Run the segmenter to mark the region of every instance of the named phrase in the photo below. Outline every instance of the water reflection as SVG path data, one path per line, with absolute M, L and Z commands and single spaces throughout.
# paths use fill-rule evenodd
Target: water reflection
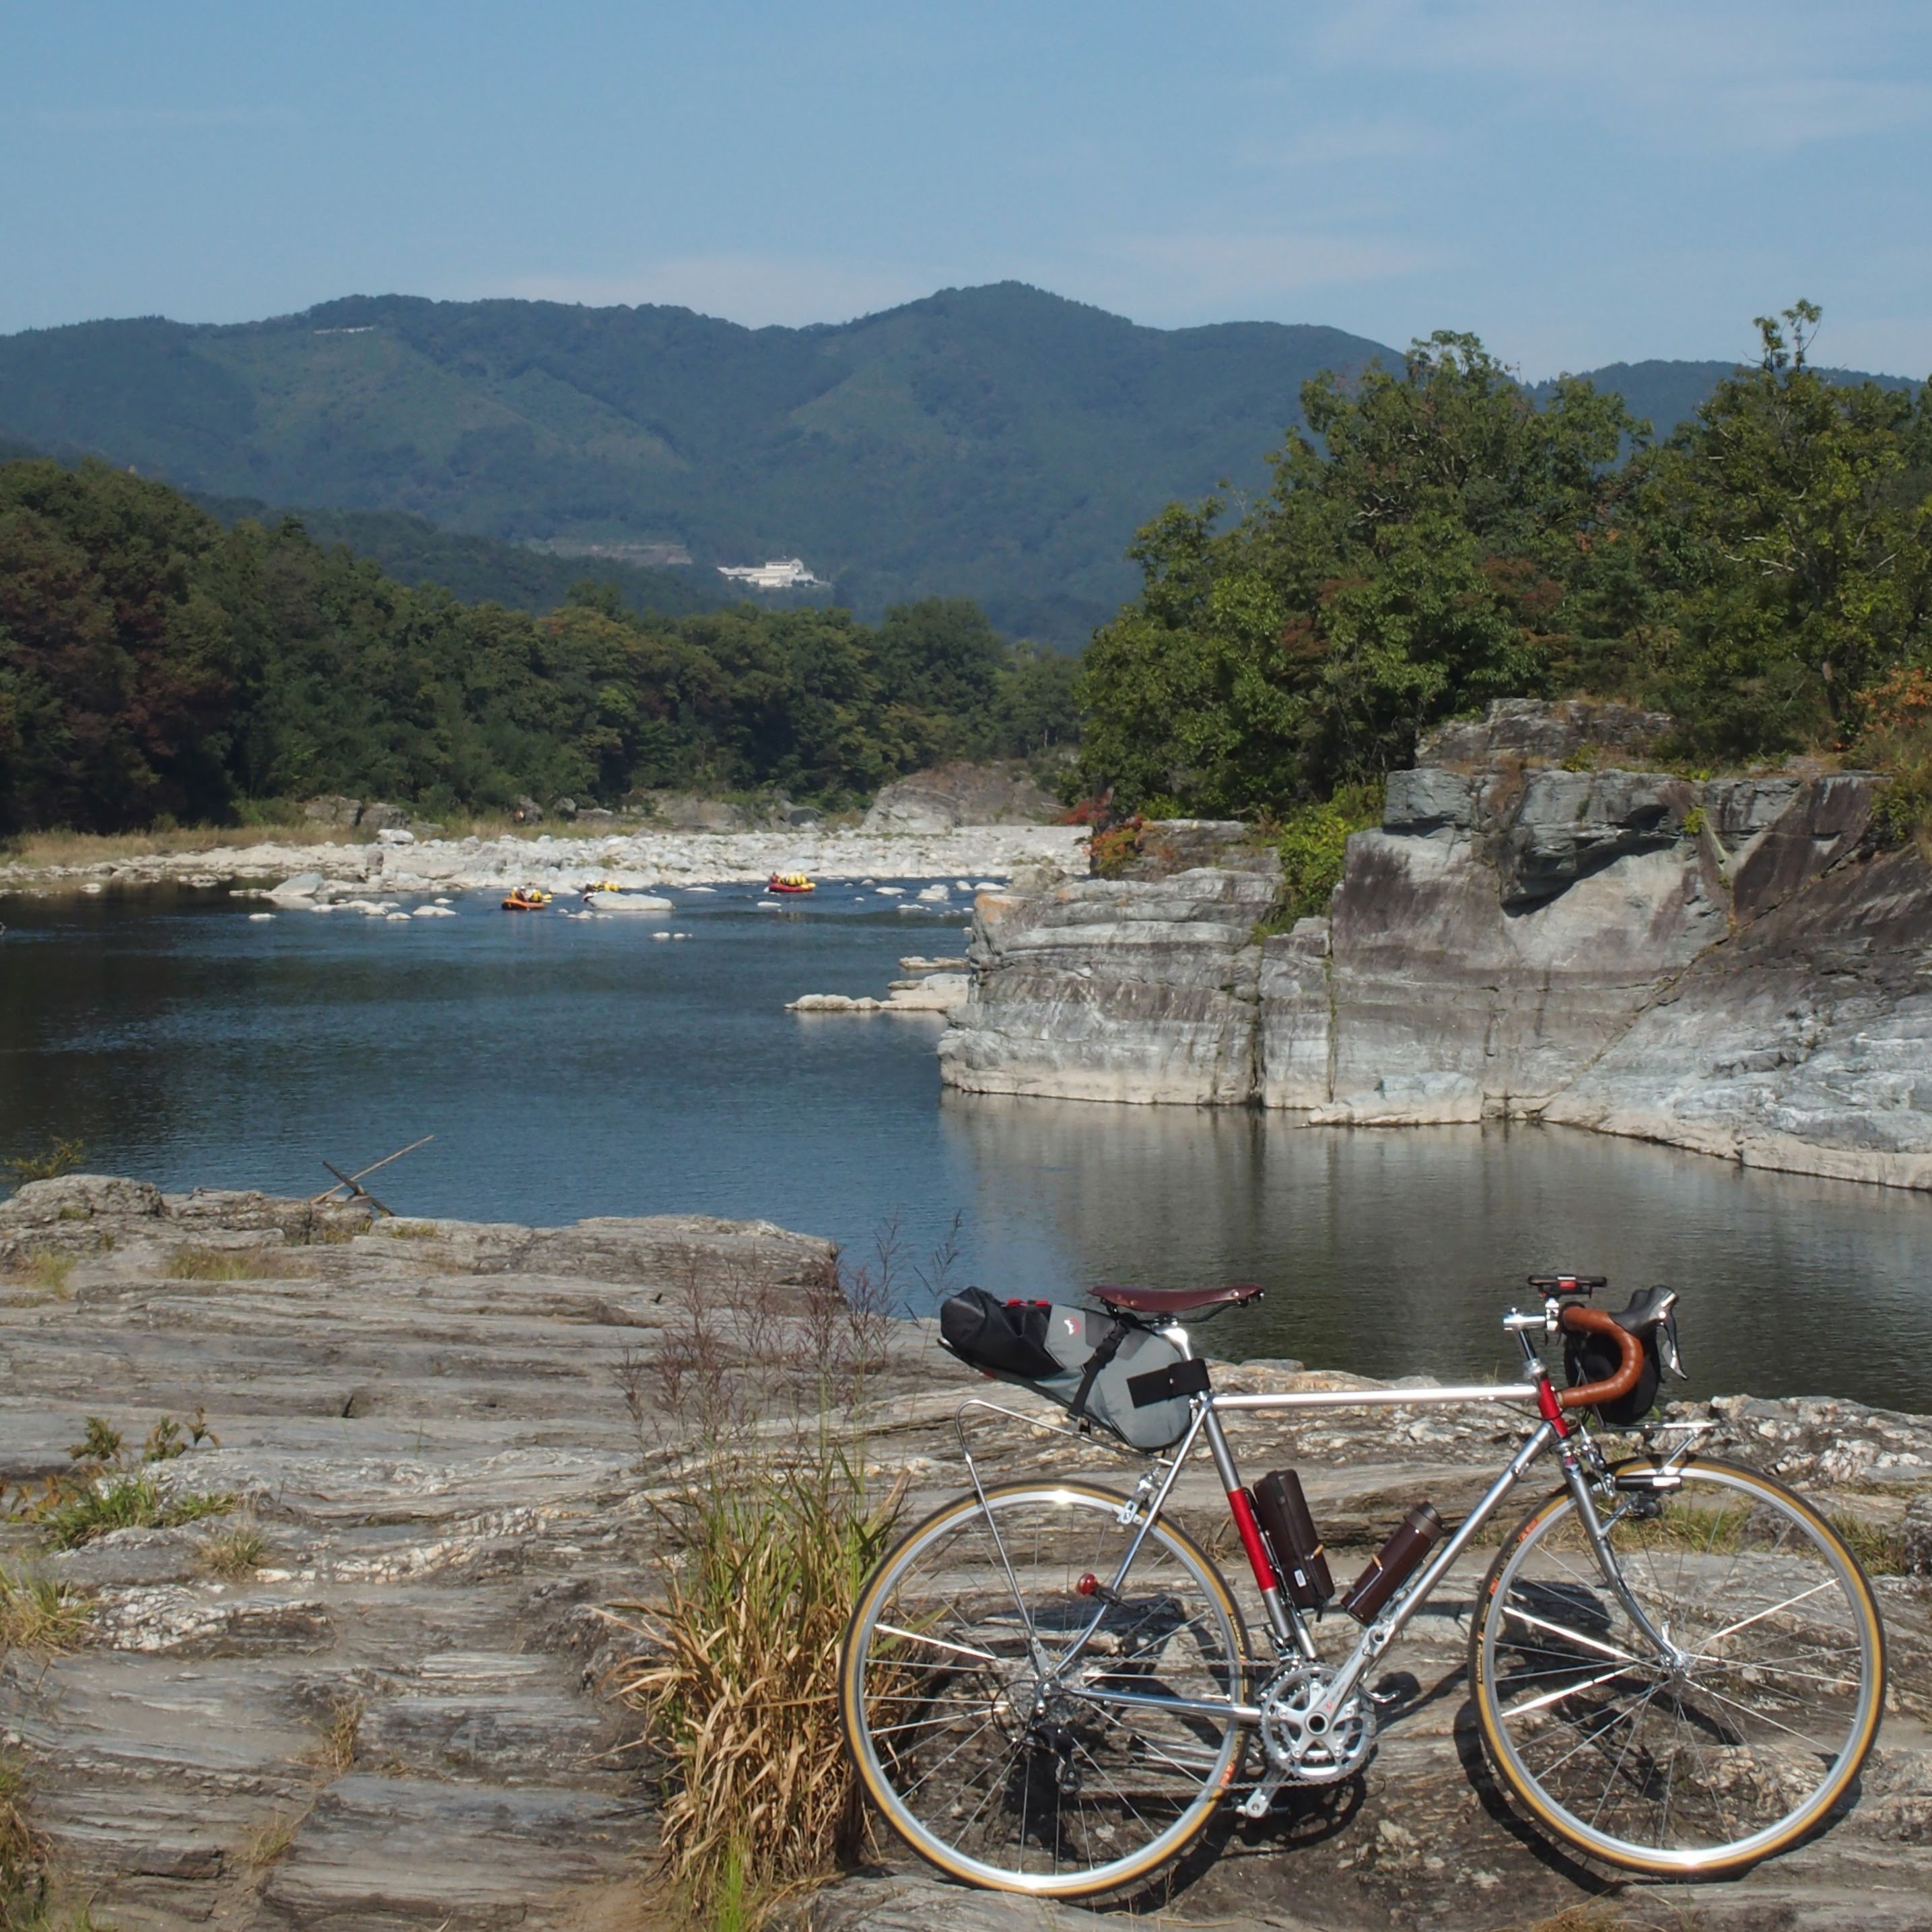
M 693 1212 L 766 1218 L 862 1248 L 882 1220 L 898 1216 L 908 1257 L 923 1257 L 964 1213 L 959 1275 L 1008 1293 L 1065 1297 L 1094 1281 L 1262 1281 L 1269 1298 L 1209 1331 L 1216 1352 L 1283 1355 L 1382 1375 L 1514 1372 L 1496 1320 L 1528 1270 L 1560 1265 L 1608 1273 L 1618 1294 L 1658 1280 L 1680 1286 L 1693 1388 L 1829 1392 L 1932 1411 L 1932 1201 L 1904 1192 L 1755 1173 L 1675 1151 L 1557 1130 L 1298 1130 L 1250 1113 L 941 1096 L 928 1021 L 789 1016 L 783 1002 L 802 991 L 878 991 L 902 953 L 956 946 L 958 912 L 906 914 L 843 888 L 782 914 L 758 909 L 752 891 L 679 896 L 682 943 L 652 941 L 644 922 L 508 919 L 472 896 L 456 919 L 394 926 L 341 914 L 249 922 L 250 902 L 192 890 L 8 904 L 0 950 L 0 1153 L 77 1136 L 96 1170 L 136 1174 L 176 1190 L 208 1183 L 310 1193 L 326 1183 L 321 1158 L 359 1164 L 434 1130 L 437 1140 L 384 1177 L 402 1211 L 544 1222 L 592 1214 Z
M 1895 1406 L 1932 1408 L 1930 1203 L 1917 1194 L 1759 1172 L 1676 1150 L 1557 1129 L 1296 1130 L 1257 1114 L 948 1096 L 941 1120 L 974 1177 L 977 1224 L 1033 1231 L 1009 1257 L 1017 1274 L 1033 1265 L 1038 1240 L 1075 1263 L 1078 1278 L 1184 1284 L 1246 1279 L 1264 1284 L 1266 1300 L 1216 1319 L 1211 1346 L 1230 1354 L 1288 1356 L 1381 1376 L 1514 1372 L 1496 1318 L 1529 1273 L 1562 1268 L 1609 1274 L 1616 1306 L 1634 1288 L 1662 1280 L 1684 1291 L 1682 1327 L 1692 1390 L 1827 1390 Z

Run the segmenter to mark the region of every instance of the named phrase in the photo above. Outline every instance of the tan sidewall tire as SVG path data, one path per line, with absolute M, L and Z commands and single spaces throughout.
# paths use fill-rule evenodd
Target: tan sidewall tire
M 948 1875 L 980 1888 L 1002 1890 L 1042 1898 L 1078 1898 L 1115 1893 L 1136 1884 L 1181 1856 L 1210 1822 L 1220 1799 L 1238 1774 L 1244 1754 L 1238 1740 L 1219 1778 L 1204 1779 L 1202 1791 L 1184 1831 L 1165 1835 L 1158 1848 L 1097 1884 L 1080 1874 L 1032 1880 L 998 1875 L 949 1857 L 943 1847 L 905 1829 L 897 1798 L 883 1783 L 866 1736 L 854 1639 L 884 1591 L 892 1582 L 902 1557 L 952 1519 L 978 1511 L 979 1497 L 969 1495 L 954 1499 L 921 1521 L 892 1547 L 860 1592 L 841 1648 L 838 1669 L 840 1703 L 848 1750 L 868 1798 L 913 1850 Z M 1237 1669 L 1249 1653 L 1240 1608 L 1214 1563 L 1187 1534 L 1164 1515 L 1153 1532 L 1191 1562 L 1226 1616 L 1234 1646 Z M 1006 1498 L 1072 1494 L 1119 1510 L 1130 1500 L 1118 1492 L 1086 1481 L 1034 1480 L 989 1486 L 984 1493 L 989 1504 Z
M 1761 1472 L 1714 1459 L 1693 1457 L 1678 1466 L 1685 1471 L 1722 1472 L 1724 1481 L 1760 1490 L 1798 1516 L 1840 1556 L 1854 1586 L 1854 1598 L 1868 1628 L 1874 1670 L 1868 1709 L 1861 1734 L 1829 1785 L 1808 1802 L 1790 1828 L 1745 1854 L 1694 1865 L 1609 1850 L 1581 1835 L 1516 1774 L 1510 1754 L 1496 1730 L 1483 1664 L 1484 1636 L 1505 1570 L 1514 1556 L 1540 1524 L 1572 1502 L 1568 1489 L 1556 1490 L 1534 1507 L 1506 1540 L 1482 1582 L 1472 1624 L 1468 1666 L 1471 1693 L 1486 1754 L 1499 1781 L 1546 1828 L 1588 1856 L 1605 1863 L 1660 1877 L 1703 1880 L 1735 1874 L 1789 1850 L 1826 1821 L 1862 1769 L 1877 1734 L 1884 1704 L 1886 1662 L 1882 1624 L 1875 1598 L 1861 1565 L 1835 1530 L 1799 1496 Z M 1617 1472 L 1658 1468 L 1658 1459 L 1640 1456 L 1613 1466 Z

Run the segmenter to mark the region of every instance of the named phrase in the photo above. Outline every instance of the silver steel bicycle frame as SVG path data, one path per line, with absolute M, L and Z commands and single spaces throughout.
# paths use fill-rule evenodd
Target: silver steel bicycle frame
M 1197 1438 L 1204 1435 L 1222 1486 L 1231 1492 L 1240 1486 L 1240 1474 L 1221 1424 L 1222 1415 L 1238 1413 L 1287 1413 L 1353 1408 L 1438 1408 L 1478 1403 L 1536 1402 L 1539 1388 L 1532 1382 L 1249 1394 L 1209 1393 L 1195 1400 L 1190 1425 L 1108 1586 L 1110 1594 L 1120 1588 Z M 1436 1554 L 1369 1625 L 1307 1713 L 1332 1721 L 1372 1663 L 1390 1646 L 1536 1460 L 1563 1439 L 1549 1421 L 1540 1420 L 1502 1473 Z M 1250 1726 L 1260 1722 L 1259 1708 L 1237 1700 L 1184 1700 L 1061 1683 L 1064 1694 L 1108 1706 L 1160 1708 L 1186 1714 L 1228 1716 Z M 1318 1654 L 1304 1618 L 1279 1590 L 1263 1593 L 1278 1654 L 1292 1647 L 1305 1661 Z M 1104 1604 L 1056 1660 L 1057 1678 L 1076 1660 L 1105 1615 Z M 1566 1476 L 1587 1528 L 1594 1531 L 1598 1521 L 1580 1472 L 1566 1468 Z M 1192 1358 L 1185 1330 L 1174 1327 L 1162 1332 Z M 1605 1568 L 1606 1581 L 1624 1595 L 1613 1563 Z M 1592 1535 L 1602 1565 L 1601 1538 Z

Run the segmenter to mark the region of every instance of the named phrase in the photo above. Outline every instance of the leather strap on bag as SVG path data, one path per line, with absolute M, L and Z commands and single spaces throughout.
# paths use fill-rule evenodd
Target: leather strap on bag
M 1100 1372 L 1109 1364 L 1118 1351 L 1129 1330 L 1129 1324 L 1117 1320 L 1113 1328 L 1096 1347 L 1085 1364 L 1080 1382 L 1070 1406 L 1070 1413 L 1076 1421 L 1088 1420 L 1086 1404 L 1094 1382 Z

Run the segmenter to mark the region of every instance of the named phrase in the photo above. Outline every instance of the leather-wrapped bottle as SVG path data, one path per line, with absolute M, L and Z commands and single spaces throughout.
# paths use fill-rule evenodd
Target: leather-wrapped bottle
M 1370 1562 L 1342 1600 L 1341 1607 L 1363 1624 L 1371 1622 L 1446 1533 L 1438 1513 L 1426 1501 L 1412 1508 L 1380 1552 Z

